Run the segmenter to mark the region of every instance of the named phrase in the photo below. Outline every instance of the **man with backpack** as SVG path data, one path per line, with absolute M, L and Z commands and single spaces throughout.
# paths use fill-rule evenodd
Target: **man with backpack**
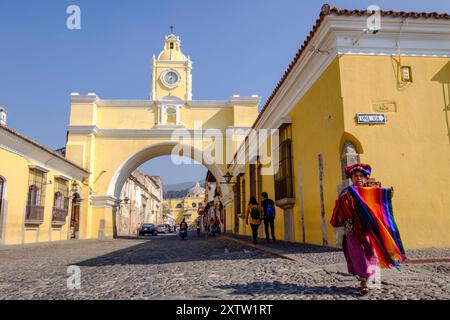
M 264 222 L 265 230 L 265 231 L 267 242 L 270 242 L 269 231 L 269 226 L 270 226 L 273 243 L 274 242 L 276 241 L 275 236 L 274 228 L 275 212 L 275 204 L 273 200 L 268 198 L 268 196 L 267 192 L 263 192 L 261 195 L 263 200 L 261 202 L 261 209 Z

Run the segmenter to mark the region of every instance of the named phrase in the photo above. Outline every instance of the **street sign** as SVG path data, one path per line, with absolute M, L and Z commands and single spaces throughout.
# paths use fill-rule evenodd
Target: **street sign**
M 356 116 L 358 125 L 359 124 L 384 124 L 387 122 L 387 118 L 386 115 L 382 114 L 357 114 Z

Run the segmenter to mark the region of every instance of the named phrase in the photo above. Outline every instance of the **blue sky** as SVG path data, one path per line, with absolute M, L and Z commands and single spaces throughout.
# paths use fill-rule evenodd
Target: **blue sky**
M 177 35 L 182 38 L 182 50 L 194 60 L 193 77 L 193 99 L 225 99 L 234 94 L 246 95 L 257 94 L 266 99 L 270 94 L 318 17 L 323 1 L 277 0 L 173 0 L 169 1 L 155 0 L 84 0 L 80 1 L 50 0 L 44 1 L 0 0 L 0 105 L 8 109 L 8 126 L 51 148 L 64 147 L 69 113 L 69 92 L 89 93 L 95 92 L 104 99 L 148 99 L 150 72 L 149 62 L 153 54 L 161 52 L 164 36 L 170 32 L 169 26 L 173 24 Z M 340 1 L 327 1 L 333 6 L 351 9 L 364 9 L 375 3 L 385 10 L 450 12 L 450 1 L 435 0 L 385 1 Z M 152 160 L 151 165 L 146 165 L 151 174 L 159 174 L 169 183 L 193 180 L 203 175 L 204 169 L 199 165 L 190 168 L 170 166 L 166 158 Z M 67 30 L 66 25 L 66 8 L 72 4 L 80 6 L 82 15 L 82 30 Z

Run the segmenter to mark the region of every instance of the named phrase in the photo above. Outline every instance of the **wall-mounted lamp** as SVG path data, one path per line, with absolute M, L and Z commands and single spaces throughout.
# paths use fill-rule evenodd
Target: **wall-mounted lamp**
M 232 175 L 228 172 L 222 177 L 224 178 L 226 182 L 221 182 L 221 184 L 229 184 L 233 183 L 231 181 L 233 177 L 233 175 Z

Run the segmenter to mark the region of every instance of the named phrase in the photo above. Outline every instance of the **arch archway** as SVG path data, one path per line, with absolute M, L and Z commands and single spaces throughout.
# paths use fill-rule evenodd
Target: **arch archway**
M 183 150 L 189 150 L 188 154 L 180 154 L 180 156 L 188 157 L 199 162 L 203 165 L 213 174 L 217 181 L 225 183 L 223 170 L 210 158 L 200 150 L 191 145 L 181 144 L 178 142 L 163 142 L 161 143 L 157 143 L 146 147 L 137 152 L 124 161 L 118 168 L 112 178 L 108 186 L 107 195 L 118 199 L 123 186 L 132 172 L 144 163 L 154 158 L 167 155 L 171 155 L 174 148 L 178 147 Z M 222 191 L 224 195 L 228 194 L 229 190 L 226 186 Z
M 148 161 L 161 156 L 171 155 L 175 147 L 184 152 L 175 155 L 190 158 L 200 163 L 206 167 L 219 182 L 225 182 L 223 170 L 206 154 L 202 150 L 198 149 L 191 145 L 181 144 L 178 142 L 162 142 L 147 146 L 133 154 L 121 163 L 110 180 L 107 191 L 107 196 L 115 201 L 116 205 L 112 205 L 111 212 L 112 215 L 111 220 L 113 237 L 117 237 L 117 202 L 120 203 L 120 196 L 122 189 L 132 172 Z M 229 192 L 228 187 L 222 187 L 222 194 L 228 194 Z M 104 216 L 103 222 L 110 220 Z M 101 238 L 100 234 L 104 234 L 100 229 L 99 236 Z

